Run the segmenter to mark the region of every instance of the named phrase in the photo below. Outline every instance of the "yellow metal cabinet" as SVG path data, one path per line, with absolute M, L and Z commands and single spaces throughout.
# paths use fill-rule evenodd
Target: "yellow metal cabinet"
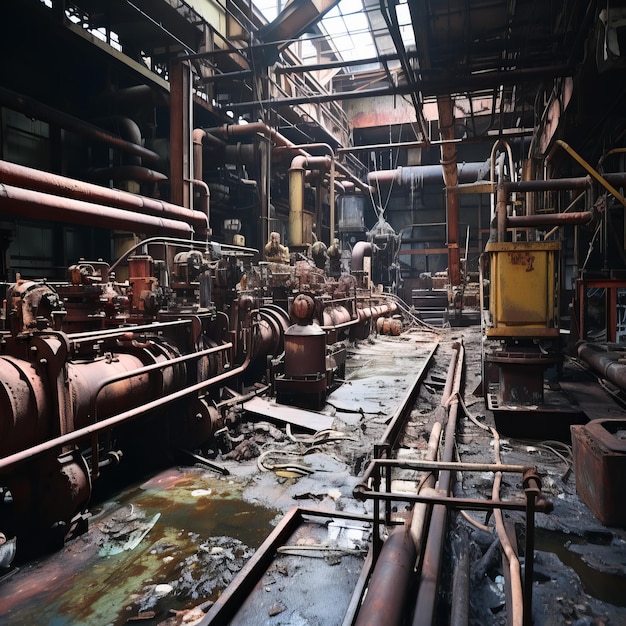
M 485 250 L 488 257 L 490 285 L 489 305 L 490 317 L 490 327 L 485 330 L 488 337 L 549 337 L 559 335 L 558 322 L 557 281 L 559 242 L 525 242 L 519 243 L 505 242 L 503 243 L 488 243 Z

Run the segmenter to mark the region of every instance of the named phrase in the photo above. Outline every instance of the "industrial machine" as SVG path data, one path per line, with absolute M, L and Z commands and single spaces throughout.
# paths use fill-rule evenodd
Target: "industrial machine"
M 485 356 L 485 368 L 486 380 L 490 388 L 487 397 L 492 409 L 504 404 L 537 405 L 544 403 L 543 384 L 545 369 L 559 362 L 558 339 L 559 335 L 558 310 L 557 254 L 560 248 L 560 242 L 499 242 L 487 244 L 485 252 L 486 258 L 484 267 L 489 276 L 490 285 L 488 315 L 484 333 L 491 345 Z
M 292 402 L 296 396 L 319 408 L 331 388 L 343 377 L 346 341 L 367 338 L 378 318 L 391 315 L 397 306 L 385 296 L 363 287 L 349 274 L 334 280 L 305 258 L 293 264 L 258 261 L 255 250 L 206 242 L 157 237 L 141 242 L 113 264 L 82 260 L 68 268 L 68 281 L 58 284 L 19 278 L 7 291 L 5 306 L 6 327 L 0 342 L 0 531 L 7 536 L 38 536 L 57 543 L 86 523 L 86 511 L 96 478 L 115 467 L 164 455 L 173 449 L 196 450 L 224 425 L 226 401 L 222 397 L 222 388 L 241 389 L 256 382 L 267 382 L 282 401 Z M 116 279 L 117 273 L 129 276 L 123 281 Z
M 559 322 L 559 257 L 561 242 L 549 240 L 539 241 L 528 239 L 510 240 L 507 231 L 517 218 L 507 215 L 507 188 L 501 184 L 498 189 L 497 224 L 481 258 L 481 299 L 483 338 L 483 366 L 482 389 L 488 408 L 492 411 L 499 431 L 510 436 L 538 438 L 568 436 L 569 424 L 576 420 L 569 405 L 561 404 L 558 397 L 546 397 L 544 391 L 546 372 L 551 369 L 557 371 L 562 362 Z

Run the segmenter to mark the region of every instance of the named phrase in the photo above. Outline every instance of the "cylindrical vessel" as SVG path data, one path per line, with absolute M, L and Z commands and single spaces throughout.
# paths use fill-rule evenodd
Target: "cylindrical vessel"
M 326 353 L 326 335 L 324 331 L 318 324 L 313 323 L 305 325 L 295 324 L 288 328 L 285 334 L 285 377 L 304 377 L 324 373 L 326 369 L 325 357 Z

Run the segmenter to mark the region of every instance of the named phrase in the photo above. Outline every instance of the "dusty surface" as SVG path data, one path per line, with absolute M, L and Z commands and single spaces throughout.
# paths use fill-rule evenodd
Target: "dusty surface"
M 205 467 L 175 467 L 124 491 L 106 505 L 95 505 L 90 532 L 69 542 L 62 551 L 10 573 L 0 587 L 0 611 L 6 624 L 56 623 L 61 624 L 124 624 L 138 619 L 145 623 L 190 624 L 199 618 L 283 516 L 293 505 L 368 515 L 372 503 L 356 501 L 351 493 L 412 376 L 434 355 L 402 442 L 404 453 L 418 454 L 425 449 L 434 421 L 441 416 L 441 395 L 455 341 L 464 342 L 466 369 L 463 398 L 469 418 L 461 411 L 457 443 L 459 460 L 471 462 L 494 462 L 493 417 L 473 392 L 480 384 L 481 346 L 479 327 L 411 333 L 401 338 L 378 338 L 350 347 L 350 362 L 344 387 L 330 397 L 325 413 L 333 418 L 332 429 L 315 434 L 234 411 L 229 429 L 210 448 L 196 451 L 230 471 L 223 477 Z M 626 531 L 602 526 L 576 494 L 571 452 L 562 442 L 524 441 L 502 437 L 499 442 L 503 463 L 537 465 L 545 493 L 555 505 L 551 515 L 537 514 L 533 615 L 535 624 L 626 624 Z M 456 556 L 462 547 L 469 548 L 471 588 L 471 625 L 505 624 L 507 618 L 501 555 L 491 515 L 471 512 L 474 526 L 459 514 L 452 515 L 453 529 L 445 556 Z M 267 573 L 268 603 L 257 623 L 288 626 L 298 624 L 329 626 L 334 620 L 325 615 L 325 622 L 296 608 L 292 585 L 302 584 L 310 556 L 285 557 L 285 570 Z M 485 498 L 491 496 L 494 475 L 488 472 L 459 473 L 455 494 Z M 449 624 L 451 565 L 443 573 L 438 624 Z M 519 476 L 504 476 L 502 497 L 521 495 Z M 524 515 L 519 513 L 506 514 L 523 550 Z M 358 568 L 352 563 L 350 585 Z

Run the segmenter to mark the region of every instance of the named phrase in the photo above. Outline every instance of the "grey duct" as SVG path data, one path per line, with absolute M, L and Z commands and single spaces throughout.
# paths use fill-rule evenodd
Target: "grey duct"
M 416 186 L 421 187 L 428 184 L 444 184 L 444 177 L 442 164 L 417 166 L 399 167 L 394 170 L 384 170 L 368 173 L 368 184 L 373 185 L 378 184 L 387 185 L 392 183 L 401 186 Z M 457 163 L 457 174 L 459 183 L 469 183 L 488 178 L 490 171 L 490 165 L 488 161 L 484 162 Z

